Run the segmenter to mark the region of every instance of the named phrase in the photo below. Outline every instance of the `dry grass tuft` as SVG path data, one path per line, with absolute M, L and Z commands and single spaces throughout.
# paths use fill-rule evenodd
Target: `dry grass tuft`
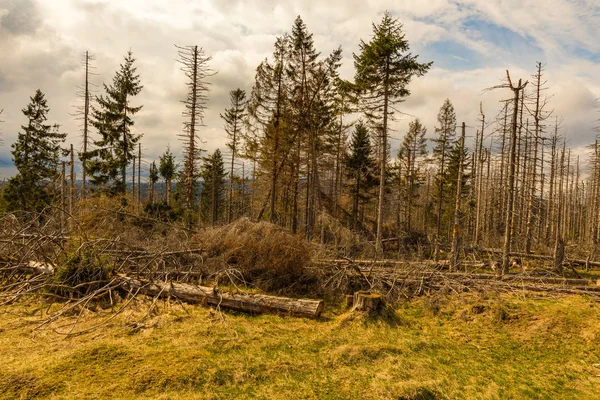
M 306 284 L 309 277 L 307 269 L 311 262 L 312 246 L 301 238 L 278 226 L 267 222 L 253 222 L 245 217 L 231 224 L 221 227 L 209 229 L 195 236 L 192 240 L 198 243 L 206 252 L 206 256 L 215 264 L 215 260 L 233 267 L 240 271 L 245 281 L 262 290 L 284 292 L 288 291 L 303 292 L 297 287 Z

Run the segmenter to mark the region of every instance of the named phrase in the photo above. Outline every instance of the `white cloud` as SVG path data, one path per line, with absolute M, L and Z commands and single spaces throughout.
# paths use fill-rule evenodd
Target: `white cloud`
M 421 119 L 432 134 L 438 109 L 446 97 L 455 103 L 458 119 L 475 128 L 481 101 L 489 118 L 497 114 L 499 100 L 506 95 L 498 91 L 483 93 L 483 89 L 498 84 L 508 68 L 515 78 L 529 79 L 535 68 L 501 43 L 492 43 L 483 33 L 465 27 L 465 21 L 476 19 L 516 32 L 542 51 L 548 64 L 547 76 L 555 110 L 565 116 L 565 129 L 571 136 L 572 145 L 580 145 L 592 139 L 591 128 L 596 117 L 592 112 L 592 100 L 600 95 L 600 64 L 572 55 L 575 47 L 597 55 L 600 50 L 597 34 L 600 18 L 597 5 L 586 1 L 550 0 L 542 6 L 535 0 L 456 1 L 444 0 L 421 1 L 417 0 L 332 0 L 324 2 L 297 0 L 170 0 L 0 0 L 0 108 L 4 108 L 2 129 L 5 144 L 12 143 L 23 120 L 20 111 L 38 86 L 46 93 L 51 110 L 50 119 L 61 123 L 69 135 L 69 141 L 78 142 L 78 121 L 70 114 L 78 101 L 75 92 L 83 77 L 81 58 L 86 49 L 96 54 L 94 83 L 110 82 L 123 56 L 130 47 L 134 52 L 144 89 L 135 101 L 145 106 L 136 119 L 136 131 L 144 134 L 143 145 L 147 160 L 156 159 L 169 142 L 176 153 L 181 148 L 176 135 L 181 132 L 181 101 L 185 96 L 184 78 L 177 65 L 175 45 L 197 44 L 214 57 L 210 65 L 219 73 L 212 78 L 209 106 L 201 133 L 207 150 L 224 149 L 225 137 L 219 115 L 227 104 L 229 91 L 240 86 L 250 92 L 256 67 L 261 60 L 270 55 L 276 36 L 290 30 L 295 17 L 300 14 L 314 36 L 316 47 L 324 56 L 342 44 L 344 52 L 343 78 L 351 79 L 353 74 L 352 52 L 357 52 L 359 39 L 370 40 L 372 22 L 379 21 L 384 10 L 389 10 L 402 22 L 413 52 L 418 54 L 437 41 L 453 41 L 469 48 L 481 62 L 477 69 L 459 71 L 443 69 L 436 65 L 425 77 L 415 79 L 410 86 L 413 95 L 398 107 L 401 111 Z M 410 117 L 404 116 L 394 126 L 398 137 L 406 131 Z M 9 159 L 10 146 L 0 147 L 0 159 Z M 445 54 L 448 59 L 460 60 L 461 54 Z M 0 166 L 0 176 L 13 173 Z

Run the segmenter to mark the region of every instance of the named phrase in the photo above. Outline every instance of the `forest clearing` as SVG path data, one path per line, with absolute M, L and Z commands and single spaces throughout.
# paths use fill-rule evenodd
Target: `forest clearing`
M 260 3 L 267 18 L 259 29 L 223 18 L 230 13 L 249 13 L 244 2 L 179 6 L 204 18 L 190 26 L 179 22 L 194 19 L 153 0 L 154 7 L 127 9 L 129 2 L 103 1 L 56 6 L 71 17 L 45 18 L 57 12 L 41 1 L 0 2 L 0 44 L 11 42 L 10 61 L 0 62 L 0 388 L 0 399 L 142 398 L 263 399 L 600 399 L 600 140 L 598 60 L 588 26 L 599 26 L 597 7 L 569 3 L 565 6 L 579 22 L 556 31 L 578 33 L 552 46 L 512 18 L 483 23 L 496 8 L 456 1 L 417 18 L 402 1 L 391 11 L 379 11 L 340 18 L 364 23 L 362 28 L 324 24 L 307 8 L 313 35 L 301 15 Z M 39 63 L 53 68 L 33 68 L 24 44 L 43 32 L 69 49 L 65 63 Z M 101 30 L 107 35 L 81 43 L 75 28 L 92 15 L 114 15 L 129 15 L 138 25 Z M 116 56 L 110 43 L 123 42 L 117 32 L 140 45 Z M 43 42 L 46 56 L 61 53 L 54 42 Z M 534 18 L 554 28 L 558 22 L 541 13 Z M 580 58 L 577 65 L 565 61 L 564 52 Z M 47 23 L 31 27 L 36 15 Z

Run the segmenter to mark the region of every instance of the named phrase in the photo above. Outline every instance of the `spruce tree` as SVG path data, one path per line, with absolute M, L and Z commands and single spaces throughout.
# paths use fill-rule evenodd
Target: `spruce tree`
M 111 193 L 126 193 L 126 167 L 136 154 L 135 146 L 142 136 L 132 134 L 133 121 L 131 117 L 141 110 L 142 106 L 131 106 L 131 97 L 138 95 L 143 87 L 140 83 L 139 75 L 136 74 L 135 60 L 130 50 L 115 75 L 111 85 L 104 84 L 106 95 L 96 96 L 97 106 L 92 107 L 92 113 L 90 122 L 98 131 L 100 139 L 94 142 L 94 149 L 83 154 L 92 184 L 107 189 Z
M 241 130 L 244 119 L 247 115 L 246 110 L 247 103 L 246 98 L 246 92 L 239 88 L 230 92 L 230 105 L 221 116 L 225 123 L 225 130 L 229 140 L 226 145 L 231 151 L 231 161 L 229 179 L 229 195 L 228 218 L 228 222 L 231 222 L 233 218 L 234 170 L 235 160 L 240 151 L 241 137 Z
M 151 204 L 154 204 L 155 185 L 159 178 L 159 171 L 156 165 L 156 164 L 155 160 L 150 164 L 149 171 L 149 198 L 148 202 Z
M 159 172 L 165 181 L 166 193 L 165 191 L 166 201 L 167 205 L 171 206 L 172 194 L 172 180 L 176 177 L 177 173 L 177 166 L 174 155 L 171 152 L 168 145 L 166 151 L 160 156 L 159 163 Z
M 225 203 L 225 195 L 226 191 L 225 176 L 226 178 L 224 163 L 222 155 L 218 148 L 212 155 L 203 158 L 203 164 L 201 170 L 201 178 L 203 182 L 201 194 L 201 215 L 205 221 L 209 221 L 214 226 L 222 219 Z
M 409 52 L 409 44 L 406 39 L 399 21 L 386 12 L 380 24 L 373 24 L 373 36 L 369 44 L 362 41 L 359 46 L 360 54 L 354 56 L 355 72 L 355 80 L 362 94 L 361 98 L 364 111 L 377 133 L 378 137 L 380 168 L 380 181 L 377 216 L 377 229 L 376 246 L 378 250 L 382 248 L 381 244 L 382 236 L 385 183 L 387 162 L 389 121 L 393 118 L 394 106 L 410 94 L 407 85 L 414 76 L 421 76 L 429 70 L 431 63 L 417 63 L 417 57 Z
M 351 182 L 350 190 L 352 201 L 352 226 L 355 230 L 358 223 L 359 207 L 370 199 L 369 192 L 377 182 L 373 174 L 376 164 L 373 154 L 368 130 L 365 124 L 361 120 L 355 125 L 349 150 L 350 152 L 345 161 L 347 175 Z
M 8 181 L 3 193 L 4 199 L 9 210 L 33 211 L 40 212 L 54 200 L 56 193 L 53 184 L 57 175 L 57 171 L 61 149 L 60 145 L 65 141 L 66 134 L 60 133 L 58 125 L 53 126 L 46 123 L 49 110 L 44 94 L 38 89 L 30 99 L 30 103 L 22 111 L 27 119 L 27 124 L 21 126 L 22 130 L 18 135 L 16 142 L 12 144 L 12 151 L 13 161 L 18 173 Z
M 437 119 L 439 125 L 435 129 L 437 136 L 433 141 L 435 145 L 433 150 L 433 154 L 438 164 L 437 179 L 437 201 L 436 240 L 434 254 L 436 261 L 439 257 L 439 249 L 442 224 L 442 215 L 443 211 L 445 187 L 447 183 L 446 169 L 452 148 L 454 148 L 456 143 L 456 116 L 453 105 L 449 99 L 446 99 L 443 104 L 438 113 Z
M 280 176 L 291 146 L 291 142 L 288 135 L 290 132 L 284 129 L 288 121 L 287 114 L 289 93 L 288 82 L 286 78 L 285 69 L 288 61 L 289 35 L 284 35 L 277 38 L 275 43 L 272 62 L 265 60 L 257 67 L 255 81 L 249 103 L 249 113 L 260 128 L 256 132 L 259 136 L 256 140 L 258 144 L 259 162 L 259 167 L 263 170 L 263 174 L 270 180 L 270 189 L 258 217 L 262 218 L 268 199 L 269 203 L 270 221 L 276 223 L 277 215 L 275 208 Z
M 426 140 L 425 135 L 427 130 L 418 118 L 409 123 L 409 130 L 404 138 L 399 151 L 398 157 L 404 171 L 401 177 L 405 187 L 404 195 L 405 193 L 406 215 L 405 219 L 407 232 L 411 231 L 412 208 L 414 199 L 417 195 L 417 191 L 422 183 L 422 175 L 417 161 L 427 155 Z

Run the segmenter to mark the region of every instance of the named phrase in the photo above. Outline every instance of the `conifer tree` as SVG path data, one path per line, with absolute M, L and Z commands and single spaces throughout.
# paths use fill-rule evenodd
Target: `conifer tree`
M 97 105 L 92 107 L 92 112 L 90 124 L 98 130 L 101 139 L 94 142 L 95 148 L 82 155 L 87 167 L 93 185 L 104 187 L 109 184 L 108 190 L 112 193 L 126 193 L 127 166 L 136 154 L 135 146 L 142 136 L 131 133 L 134 122 L 132 116 L 141 110 L 142 106 L 131 106 L 131 98 L 139 94 L 143 87 L 137 74 L 132 52 L 128 51 L 119 69 L 115 74 L 111 85 L 104 84 L 106 95 L 95 96 Z
M 46 123 L 49 110 L 44 94 L 38 89 L 30 100 L 29 104 L 22 111 L 27 120 L 26 125 L 21 125 L 22 131 L 18 135 L 16 142 L 12 144 L 13 163 L 19 172 L 9 180 L 3 194 L 8 210 L 34 211 L 39 212 L 53 201 L 56 194 L 53 185 L 57 172 L 61 150 L 60 144 L 66 139 L 66 134 L 60 133 L 58 125 L 53 126 Z
M 440 241 L 445 188 L 447 175 L 446 170 L 448 161 L 452 148 L 455 147 L 456 138 L 456 117 L 453 105 L 449 99 L 446 99 L 443 104 L 438 113 L 437 119 L 439 125 L 435 129 L 437 136 L 433 141 L 436 144 L 433 150 L 433 154 L 438 164 L 437 179 L 437 203 L 435 257 L 436 261 L 439 256 L 439 249 Z
M 226 190 L 225 177 L 226 177 L 223 158 L 219 148 L 213 154 L 207 157 L 203 158 L 203 164 L 201 170 L 201 177 L 203 182 L 201 194 L 201 203 L 200 208 L 202 217 L 214 226 L 222 219 L 225 203 L 225 196 Z
M 159 162 L 159 172 L 165 181 L 166 193 L 165 191 L 166 201 L 167 205 L 171 206 L 172 194 L 172 180 L 176 177 L 177 173 L 177 167 L 174 156 L 171 152 L 168 146 L 166 150 L 160 157 Z
M 398 158 L 402 165 L 403 174 L 402 178 L 405 185 L 405 204 L 406 215 L 405 219 L 407 232 L 411 232 L 411 222 L 413 201 L 417 194 L 417 190 L 422 183 L 422 177 L 417 160 L 427 155 L 426 140 L 425 135 L 427 130 L 418 118 L 409 123 L 409 130 L 404 138 L 399 151 Z
M 269 201 L 270 222 L 276 222 L 277 216 L 275 207 L 280 173 L 284 166 L 291 144 L 285 134 L 288 98 L 288 84 L 285 73 L 288 58 L 289 42 L 289 35 L 277 37 L 271 63 L 266 59 L 257 67 L 254 85 L 249 103 L 249 112 L 253 119 L 261 128 L 256 133 L 260 136 L 256 139 L 260 156 L 259 165 L 270 182 L 270 188 L 258 217 L 261 218 L 266 207 L 266 202 Z
M 150 164 L 149 171 L 149 178 L 148 176 L 149 184 L 149 198 L 148 202 L 151 204 L 154 204 L 155 185 L 159 178 L 159 171 L 156 165 L 156 164 L 155 160 Z
M 377 250 L 381 249 L 386 171 L 388 155 L 388 140 L 389 123 L 393 116 L 394 106 L 410 94 L 407 85 L 414 76 L 421 76 L 429 70 L 431 63 L 417 63 L 417 57 L 409 52 L 409 45 L 402 30 L 402 26 L 397 19 L 393 18 L 390 13 L 386 11 L 380 24 L 373 24 L 373 36 L 369 44 L 361 40 L 360 46 L 360 54 L 354 56 L 354 62 L 356 71 L 355 80 L 362 94 L 361 98 L 365 113 L 377 132 L 379 145 L 380 181 L 377 215 L 377 235 L 376 244 Z
M 225 123 L 225 129 L 229 140 L 226 145 L 231 151 L 231 161 L 229 179 L 229 195 L 228 218 L 228 222 L 232 222 L 233 216 L 234 179 L 234 170 L 235 160 L 240 151 L 241 139 L 242 138 L 241 131 L 244 119 L 247 115 L 246 111 L 247 107 L 246 92 L 239 88 L 230 92 L 230 105 L 221 116 Z
M 352 200 L 352 225 L 355 230 L 358 222 L 359 207 L 371 197 L 368 194 L 377 182 L 373 174 L 376 164 L 373 154 L 368 130 L 365 124 L 361 120 L 355 125 L 349 150 L 350 152 L 346 159 L 346 170 L 348 177 L 351 181 L 350 191 Z

